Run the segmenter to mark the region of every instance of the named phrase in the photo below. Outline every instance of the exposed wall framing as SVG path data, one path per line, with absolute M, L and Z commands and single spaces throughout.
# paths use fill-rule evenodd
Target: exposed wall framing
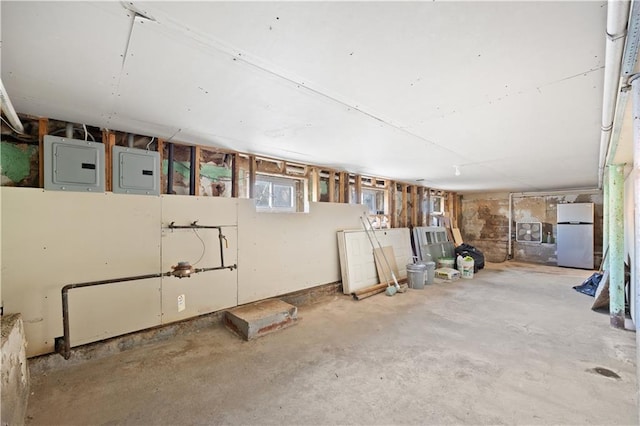
M 223 149 L 177 142 L 172 142 L 174 157 L 172 167 L 173 193 L 207 196 L 255 197 L 256 173 L 299 179 L 304 185 L 296 191 L 296 201 L 300 206 L 310 201 L 318 201 L 363 204 L 363 189 L 370 188 L 382 191 L 384 195 L 384 214 L 380 211 L 381 205 L 379 199 L 375 217 L 393 227 L 425 226 L 436 222 L 443 216 L 450 218 L 451 226 L 458 227 L 461 211 L 460 198 L 457 194 L 431 189 L 417 185 L 350 173 L 333 169 L 240 153 Z M 165 140 L 134 134 L 131 140 L 128 133 L 73 124 L 74 138 L 82 139 L 86 137 L 105 144 L 105 185 L 107 192 L 113 189 L 112 158 L 112 146 L 132 146 L 139 149 L 150 149 L 153 141 L 161 159 L 160 185 L 162 193 L 167 193 L 168 183 L 168 145 Z M 38 147 L 37 158 L 32 160 L 32 165 L 38 169 L 37 185 L 44 187 L 43 158 L 43 139 L 46 134 L 63 135 L 66 131 L 67 122 L 45 118 L 25 116 L 23 120 L 34 125 L 34 145 L 36 130 Z M 444 215 L 435 215 L 431 210 L 431 199 L 434 195 L 444 198 Z M 193 146 L 195 158 L 190 155 Z M 191 183 L 195 177 L 195 188 Z M 371 204 L 371 194 L 367 200 Z

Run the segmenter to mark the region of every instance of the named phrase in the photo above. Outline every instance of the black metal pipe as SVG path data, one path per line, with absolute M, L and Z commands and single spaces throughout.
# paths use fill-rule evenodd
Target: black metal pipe
M 226 242 L 226 237 L 222 234 L 222 230 L 220 229 L 218 229 L 218 233 L 219 233 L 218 237 L 219 241 L 220 257 L 220 262 L 223 267 L 224 265 L 224 252 L 222 240 L 225 239 Z
M 170 229 L 195 229 L 193 228 L 200 229 L 216 229 L 220 230 L 223 226 L 206 226 L 193 224 L 189 225 L 174 225 L 173 222 L 168 225 L 169 230 Z
M 68 295 L 69 290 L 76 288 L 104 285 L 115 283 L 161 277 L 171 275 L 171 271 L 166 273 L 151 274 L 113 279 L 79 283 L 65 285 L 61 290 L 62 296 L 63 329 L 63 337 L 62 348 L 56 347 L 57 352 L 62 351 L 62 354 L 65 359 L 69 359 L 70 355 L 70 325 L 69 318 Z
M 223 240 L 227 241 L 226 240 L 226 236 L 222 235 L 222 226 L 209 226 L 197 225 L 196 222 L 189 225 L 176 225 L 175 226 L 173 222 L 168 225 L 168 229 L 217 229 L 218 231 L 219 244 L 220 254 L 220 259 L 222 267 L 225 267 L 224 259 L 224 255 Z
M 155 278 L 167 276 L 172 276 L 173 272 L 162 273 L 125 277 L 112 279 L 70 284 L 63 286 L 61 291 L 62 301 L 63 327 L 63 335 L 62 339 L 56 338 L 55 350 L 63 356 L 67 361 L 70 357 L 71 351 L 68 294 L 69 290 L 77 288 L 88 287 L 117 283 Z M 230 266 L 223 266 L 194 269 L 192 274 L 209 271 L 227 269 L 232 271 L 237 268 L 237 264 Z
M 194 270 L 194 273 L 204 272 L 217 270 L 228 269 L 232 271 L 237 268 L 237 264 L 233 264 L 235 265 L 227 266 L 214 267 L 204 268 L 198 268 Z
M 174 143 L 167 143 L 168 149 L 168 154 L 167 185 L 167 194 L 173 194 L 174 178 L 173 174 L 174 174 Z
M 196 176 L 199 171 L 195 170 L 196 160 L 196 147 L 191 145 L 190 154 L 190 170 L 189 193 L 191 195 L 195 195 L 196 183 Z

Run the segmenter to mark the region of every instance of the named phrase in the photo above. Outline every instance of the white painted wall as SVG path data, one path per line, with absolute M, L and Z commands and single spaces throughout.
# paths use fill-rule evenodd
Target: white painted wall
M 294 291 L 341 280 L 336 231 L 359 228 L 359 218 L 365 210 L 362 206 L 331 203 L 312 203 L 308 214 L 294 213 L 288 214 L 256 213 L 251 200 L 210 197 L 170 196 L 153 197 L 106 193 L 98 194 L 44 191 L 40 189 L 2 187 L 0 191 L 2 202 L 2 294 L 6 313 L 22 313 L 28 342 L 28 357 L 53 352 L 55 338 L 62 335 L 61 288 L 70 283 L 166 272 L 180 260 L 195 262 L 202 254 L 203 245 L 192 230 L 166 230 L 170 221 L 183 226 L 197 220 L 200 225 L 221 225 L 229 245 L 224 251 L 226 264 L 238 263 L 238 270 L 210 271 L 183 280 L 172 277 L 142 280 L 70 291 L 71 342 L 73 346 L 191 317 Z M 218 231 L 198 230 L 205 244 L 205 254 L 197 267 L 219 266 Z M 186 309 L 178 313 L 177 297 L 183 293 L 186 299 Z
M 243 304 L 273 296 L 311 287 L 321 284 L 341 281 L 337 236 L 337 231 L 347 229 L 361 229 L 359 216 L 366 214 L 366 208 L 358 205 L 331 203 L 310 203 L 310 213 L 256 213 L 252 200 L 238 199 L 239 205 L 239 273 L 238 303 Z

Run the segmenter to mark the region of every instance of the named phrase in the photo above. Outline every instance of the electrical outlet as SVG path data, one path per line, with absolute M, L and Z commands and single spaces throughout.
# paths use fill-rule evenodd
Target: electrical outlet
M 177 299 L 178 305 L 178 312 L 184 311 L 186 308 L 186 299 L 184 294 L 180 294 Z

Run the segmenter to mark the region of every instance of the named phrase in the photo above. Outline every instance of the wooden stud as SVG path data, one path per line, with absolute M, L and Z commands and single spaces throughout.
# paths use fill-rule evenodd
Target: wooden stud
M 389 209 L 390 221 L 390 228 L 394 228 L 398 227 L 397 213 L 396 208 L 396 183 L 393 181 L 389 181 L 388 184 Z
M 425 192 L 425 188 L 421 186 L 421 187 L 418 188 L 417 193 L 418 204 L 417 208 L 418 216 L 418 221 L 416 225 L 414 226 L 425 226 L 425 213 L 424 204 Z
M 339 195 L 338 193 L 340 203 L 349 203 L 349 174 L 345 172 L 340 172 L 339 175 Z
M 103 143 L 105 146 L 105 191 L 113 191 L 113 148 L 115 145 L 115 141 L 116 137 L 115 133 L 107 130 L 103 130 Z
M 451 199 L 451 209 L 450 207 L 451 224 L 452 228 L 457 228 L 458 221 L 457 220 L 458 209 L 457 208 L 457 201 L 458 195 L 454 192 L 448 194 Z
M 431 226 L 431 189 L 429 188 L 425 188 L 426 198 L 426 207 L 427 209 L 425 213 L 425 219 L 426 221 L 425 226 Z
M 411 188 L 411 220 L 409 225 L 412 227 L 419 226 L 419 220 L 418 222 L 419 214 L 418 189 L 418 186 L 412 185 Z
M 453 202 L 454 200 L 453 193 L 449 193 L 451 192 L 445 194 L 446 199 L 446 203 L 445 216 L 446 216 L 450 218 L 450 224 L 452 228 L 453 226 L 453 217 L 454 209 Z
M 310 192 L 310 201 L 315 202 L 319 202 L 320 191 L 319 170 L 315 167 L 311 167 L 309 170 Z
M 355 178 L 355 186 L 356 200 L 356 204 L 361 204 L 362 202 L 362 180 L 361 175 L 356 175 Z
M 39 151 L 38 155 L 39 163 L 39 187 L 44 189 L 44 136 L 48 134 L 48 118 L 39 118 L 38 121 L 39 126 L 38 130 L 39 134 Z
M 305 184 L 304 180 L 295 180 L 296 196 L 296 211 L 299 212 L 304 212 L 305 210 L 305 192 L 304 188 Z
M 335 172 L 330 170 L 329 174 L 328 193 L 328 201 L 330 202 L 334 202 L 336 201 L 335 190 Z
M 157 145 L 156 149 L 159 154 L 160 170 L 160 177 L 159 175 L 160 182 L 161 194 L 166 194 L 166 186 L 167 184 L 163 170 L 164 150 L 164 146 L 165 140 L 161 138 L 157 138 Z
M 249 199 L 253 199 L 255 196 L 256 169 L 257 170 L 256 158 L 254 155 L 249 155 L 249 183 L 248 181 L 249 188 Z
M 195 147 L 195 161 L 193 165 L 194 170 L 191 171 L 191 173 L 195 173 L 195 182 L 194 195 L 199 197 L 200 193 L 200 176 L 201 154 L 201 146 L 197 145 Z
M 407 184 L 401 184 L 402 198 L 402 205 L 400 215 L 400 227 L 407 227 L 408 221 L 408 203 L 407 188 Z

